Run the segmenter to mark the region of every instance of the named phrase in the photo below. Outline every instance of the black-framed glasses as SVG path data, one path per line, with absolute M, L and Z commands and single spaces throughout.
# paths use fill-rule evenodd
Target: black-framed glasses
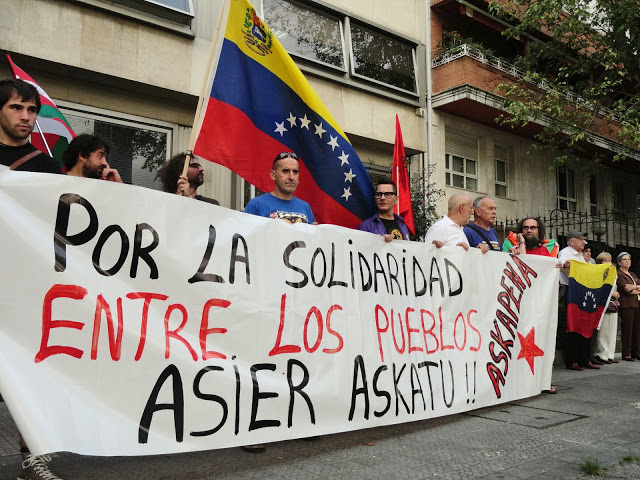
M 292 152 L 283 152 L 279 154 L 278 154 L 275 160 L 279 160 L 284 159 L 289 157 L 295 160 L 298 160 L 298 155 Z
M 391 198 L 397 194 L 394 192 L 377 192 L 374 194 L 375 198 L 381 199 L 384 194 L 385 199 L 386 198 Z
M 201 164 L 199 163 L 189 163 L 189 167 L 198 168 L 202 167 L 201 166 Z
M 523 226 L 522 229 L 523 231 L 532 230 L 538 230 L 538 226 Z

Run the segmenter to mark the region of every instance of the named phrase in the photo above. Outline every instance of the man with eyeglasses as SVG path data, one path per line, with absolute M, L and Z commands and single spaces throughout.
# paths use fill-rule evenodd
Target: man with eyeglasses
M 409 240 L 408 228 L 401 217 L 393 212 L 394 207 L 398 201 L 396 184 L 392 181 L 388 179 L 383 179 L 378 182 L 376 189 L 375 198 L 377 209 L 377 213 L 361 223 L 358 228 L 359 230 L 383 236 L 386 242 L 390 242 L 394 239 L 403 240 Z
M 308 203 L 294 196 L 299 184 L 299 163 L 298 156 L 292 152 L 284 152 L 277 155 L 273 162 L 270 177 L 274 182 L 274 189 L 270 192 L 251 199 L 243 212 L 259 216 L 284 220 L 290 223 L 303 223 L 316 224 L 314 216 Z
M 550 257 L 557 257 L 558 247 L 555 239 L 544 239 L 545 235 L 545 227 L 539 217 L 528 217 L 520 220 L 516 228 L 516 232 L 511 232 L 507 237 L 503 243 L 503 251 L 515 254 L 525 253 Z
M 216 205 L 220 205 L 217 200 L 197 194 L 197 190 L 204 182 L 204 175 L 203 168 L 199 162 L 192 156 L 189 164 L 186 177 L 182 175 L 186 153 L 179 153 L 168 160 L 159 171 L 159 176 L 162 182 L 164 191 L 166 192 L 188 197 Z

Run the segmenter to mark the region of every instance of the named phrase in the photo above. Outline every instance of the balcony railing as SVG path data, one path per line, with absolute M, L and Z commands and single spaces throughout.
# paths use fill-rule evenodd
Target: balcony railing
M 597 107 L 590 103 L 582 97 L 571 92 L 559 92 L 548 85 L 543 79 L 539 81 L 533 79 L 526 71 L 521 69 L 514 65 L 509 63 L 498 57 L 488 54 L 481 49 L 467 44 L 461 44 L 445 52 L 441 57 L 432 60 L 432 69 L 466 56 L 474 59 L 482 63 L 507 74 L 515 78 L 523 80 L 541 90 L 562 95 L 569 101 L 575 104 L 580 108 L 585 108 L 592 111 L 597 112 L 598 115 L 609 118 L 614 121 L 618 121 L 618 117 L 610 110 L 602 107 Z

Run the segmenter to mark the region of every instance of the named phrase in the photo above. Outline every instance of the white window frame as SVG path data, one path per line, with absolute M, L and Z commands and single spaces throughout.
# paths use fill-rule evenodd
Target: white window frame
M 178 130 L 179 126 L 175 124 L 110 110 L 88 106 L 60 100 L 54 100 L 59 108 L 63 115 L 71 115 L 133 128 L 138 128 L 165 133 L 167 133 L 166 159 L 168 159 L 174 154 L 173 149 L 175 141 L 178 137 Z
M 417 71 L 416 46 L 414 45 L 412 49 L 413 76 L 415 84 L 415 91 L 406 90 L 406 89 L 371 78 L 355 72 L 355 65 L 353 49 L 353 45 L 351 39 L 351 23 L 348 17 L 346 22 L 349 41 L 349 61 L 350 75 L 353 77 L 377 84 L 400 92 L 418 97 L 419 87 Z M 373 31 L 375 33 L 380 36 L 387 37 L 400 42 L 404 40 L 397 39 L 391 35 L 379 31 L 373 27 L 362 22 L 356 22 L 362 24 L 362 28 Z
M 505 195 L 499 195 L 496 188 L 494 190 L 495 196 L 502 198 L 508 198 L 509 192 L 508 180 L 509 170 L 509 165 L 508 161 L 501 159 L 495 158 L 494 160 L 495 176 L 494 174 L 495 182 L 495 186 L 503 186 L 505 189 Z M 500 181 L 497 177 L 498 171 L 498 163 L 504 164 L 505 177 L 504 181 Z
M 445 179 L 449 173 L 449 180 L 445 182 L 447 187 L 463 189 L 469 191 L 478 191 L 478 160 L 465 157 L 461 155 L 450 153 L 445 153 Z M 452 169 L 453 161 L 453 157 L 457 157 L 463 159 L 463 172 L 457 172 Z M 461 187 L 453 185 L 453 175 L 464 177 L 464 187 Z M 467 173 L 467 162 L 474 162 L 475 166 L 475 174 Z M 474 189 L 467 188 L 467 179 L 475 179 L 476 184 L 476 188 Z
M 556 169 L 557 195 L 557 208 L 561 210 L 572 212 L 577 212 L 578 210 L 577 194 L 576 181 L 576 177 L 575 170 L 567 167 L 559 167 Z M 564 186 L 567 193 L 567 196 L 560 196 L 560 175 L 562 169 L 564 169 L 566 182 Z M 568 196 L 569 191 L 569 176 L 568 172 L 572 172 L 573 178 L 573 186 L 574 196 L 573 198 Z M 567 208 L 562 208 L 561 202 L 565 201 L 567 205 Z M 573 210 L 568 207 L 573 204 Z

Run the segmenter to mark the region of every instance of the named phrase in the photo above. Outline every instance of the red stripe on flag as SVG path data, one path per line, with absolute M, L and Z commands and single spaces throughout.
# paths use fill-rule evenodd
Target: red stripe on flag
M 567 332 L 574 332 L 579 334 L 586 338 L 590 338 L 593 334 L 593 330 L 598 327 L 604 308 L 603 306 L 598 306 L 594 312 L 586 312 L 582 310 L 575 304 L 569 303 L 567 307 Z
M 258 129 L 244 112 L 226 103 L 210 98 L 207 105 L 205 117 L 194 150 L 195 154 L 227 167 L 264 192 L 273 191 L 273 182 L 269 176 L 273 160 L 279 153 L 289 151 L 289 148 Z M 320 223 L 338 224 L 355 228 L 361 223 L 360 219 L 330 197 L 316 184 L 301 157 L 300 170 L 300 183 L 295 195 L 309 203 L 315 218 Z

